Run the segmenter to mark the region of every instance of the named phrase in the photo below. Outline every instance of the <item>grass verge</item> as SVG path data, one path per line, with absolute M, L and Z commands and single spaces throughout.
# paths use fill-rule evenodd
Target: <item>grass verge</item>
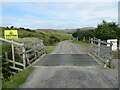
M 77 44 L 80 44 L 86 46 L 90 46 L 90 43 L 83 41 L 69 41 L 69 42 Z
M 20 72 L 13 76 L 11 76 L 9 81 L 4 81 L 2 86 L 3 90 L 6 88 L 17 88 L 22 84 L 23 84 L 32 71 L 36 68 L 34 67 L 27 67 L 26 69 L 21 72 Z
M 53 50 L 54 52 L 55 47 L 59 44 L 57 43 L 54 44 L 50 46 L 45 46 L 45 49 L 44 47 L 46 54 L 50 54 Z

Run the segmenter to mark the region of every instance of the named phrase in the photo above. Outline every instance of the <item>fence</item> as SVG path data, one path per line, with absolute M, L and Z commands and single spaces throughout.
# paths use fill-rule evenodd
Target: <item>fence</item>
M 111 66 L 111 62 L 113 55 L 113 51 L 112 53 L 111 48 L 113 44 L 111 43 L 107 43 L 109 42 L 102 41 L 99 39 L 93 38 L 95 39 L 91 38 L 90 40 L 91 44 L 91 46 L 90 50 L 89 50 L 91 54 L 92 54 L 103 62 L 105 66 L 104 67 L 110 66 L 109 67 Z M 107 47 L 106 44 L 109 44 L 110 46 L 111 47 Z
M 6 51 L 5 56 L 6 61 L 10 63 L 9 66 L 9 68 L 13 70 L 13 72 L 11 73 L 15 74 L 15 71 L 21 71 L 26 68 L 26 67 L 31 65 L 39 56 L 45 53 L 44 51 L 44 47 L 43 40 L 37 41 L 36 41 L 33 43 L 29 43 L 25 44 L 16 42 L 14 41 L 8 40 L 1 38 L 0 39 L 0 40 L 11 44 L 11 48 L 12 50 L 11 54 L 8 54 Z

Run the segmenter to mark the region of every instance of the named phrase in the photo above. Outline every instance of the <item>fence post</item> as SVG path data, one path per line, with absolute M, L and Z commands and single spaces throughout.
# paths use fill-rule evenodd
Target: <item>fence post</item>
M 90 36 L 89 38 L 89 44 L 90 42 Z
M 93 48 L 93 38 L 90 39 L 91 43 L 91 48 Z
M 91 38 L 91 44 L 93 44 L 93 38 Z
M 15 67 L 15 57 L 14 53 L 15 55 L 14 50 L 14 44 L 11 44 L 12 50 L 12 57 L 14 64 L 13 62 L 13 67 Z M 12 39 L 12 41 L 13 41 L 13 40 Z
M 35 58 L 37 58 L 37 50 L 35 50 Z M 34 49 L 35 47 L 36 49 L 37 45 L 34 41 Z
M 100 56 L 100 50 L 101 42 L 100 41 L 102 40 L 98 39 L 98 47 L 99 45 L 98 50 L 98 56 Z
M 85 41 L 85 37 L 83 37 L 83 41 Z
M 118 50 L 120 50 L 120 39 L 119 42 Z
M 6 60 L 8 60 L 8 56 L 7 52 L 5 52 L 5 56 Z
M 76 37 L 77 42 L 78 41 L 78 37 Z
M 95 37 L 92 39 L 95 40 Z M 92 42 L 95 43 L 95 41 Z
M 42 41 L 43 49 L 43 53 L 41 54 L 45 54 L 44 44 L 43 43 L 43 39 Z
M 26 66 L 25 55 L 25 47 L 23 45 L 22 49 L 23 55 L 23 62 L 24 68 L 23 66 L 24 70 Z

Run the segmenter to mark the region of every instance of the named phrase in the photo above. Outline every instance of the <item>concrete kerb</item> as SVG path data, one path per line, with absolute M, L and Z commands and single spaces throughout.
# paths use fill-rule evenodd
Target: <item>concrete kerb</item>
M 103 66 L 105 66 L 105 65 L 102 61 L 97 58 L 90 53 L 88 53 L 89 56 L 93 58 L 93 60 L 95 60 L 100 66 L 100 68 L 107 68 Z
M 35 59 L 37 60 L 33 62 L 31 66 L 35 67 L 34 66 L 35 64 L 43 58 L 46 54 L 41 55 L 38 59 Z

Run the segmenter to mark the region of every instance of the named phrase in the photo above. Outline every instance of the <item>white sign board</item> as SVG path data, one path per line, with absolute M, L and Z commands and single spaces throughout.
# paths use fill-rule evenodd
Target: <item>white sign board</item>
M 108 43 L 112 43 L 113 44 L 112 47 L 112 51 L 117 51 L 117 39 L 108 39 L 107 41 Z M 107 46 L 110 46 L 110 44 L 107 44 Z

